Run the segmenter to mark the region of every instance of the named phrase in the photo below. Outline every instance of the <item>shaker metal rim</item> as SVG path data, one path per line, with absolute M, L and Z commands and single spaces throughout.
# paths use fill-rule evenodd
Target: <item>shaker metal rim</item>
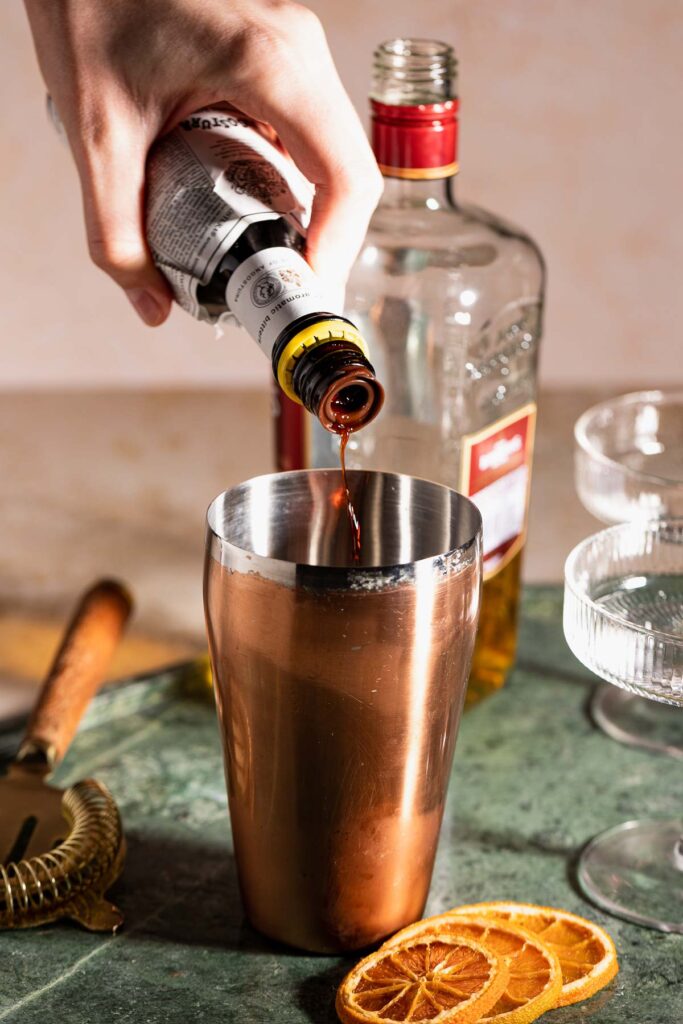
M 311 480 L 333 478 L 337 485 L 341 485 L 341 472 L 334 467 L 263 474 L 248 479 L 218 494 L 209 504 L 206 517 L 210 556 L 226 568 L 260 573 L 284 583 L 330 589 L 340 587 L 365 590 L 413 581 L 416 575 L 427 568 L 445 573 L 481 555 L 482 519 L 477 506 L 468 498 L 451 488 L 428 479 L 377 470 L 347 470 L 347 478 L 351 484 L 357 476 L 383 478 L 393 489 L 416 484 L 434 494 L 439 492 L 453 504 L 459 505 L 471 521 L 461 542 L 412 560 L 408 559 L 372 564 L 324 564 L 261 554 L 224 536 L 217 523 L 218 513 L 230 494 L 238 496 L 240 491 L 245 494 L 258 483 L 281 482 L 303 478 Z

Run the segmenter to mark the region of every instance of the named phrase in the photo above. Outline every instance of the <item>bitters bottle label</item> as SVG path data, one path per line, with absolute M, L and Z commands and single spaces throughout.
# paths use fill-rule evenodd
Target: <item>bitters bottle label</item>
M 212 319 L 197 300 L 197 287 L 208 283 L 225 255 L 249 225 L 257 221 L 283 218 L 302 234 L 307 231 L 314 188 L 296 167 L 256 124 L 229 110 L 203 110 L 188 118 L 156 143 L 150 154 L 147 167 L 148 194 L 146 227 L 148 240 L 155 262 L 169 281 L 179 304 L 197 319 Z
M 270 358 L 277 338 L 288 324 L 300 317 L 333 308 L 310 267 L 299 253 L 289 247 L 272 247 L 261 251 L 247 258 L 231 275 L 226 292 L 228 306 L 248 333 L 255 339 L 266 355 Z

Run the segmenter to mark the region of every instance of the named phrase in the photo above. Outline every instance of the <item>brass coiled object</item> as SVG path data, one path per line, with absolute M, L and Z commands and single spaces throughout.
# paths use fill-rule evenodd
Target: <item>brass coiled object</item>
M 125 854 L 125 842 L 118 808 L 108 790 L 95 780 L 87 779 L 64 791 L 62 802 L 63 813 L 70 827 L 68 835 L 58 846 L 42 855 L 0 866 L 0 928 L 28 927 L 47 923 L 63 917 L 70 917 L 89 928 L 115 928 L 120 921 L 114 920 L 120 913 L 103 899 L 103 893 L 120 874 Z
M 15 759 L 0 780 L 0 928 L 25 928 L 68 917 L 93 930 L 116 930 L 123 920 L 121 912 L 103 898 L 106 890 L 121 872 L 126 851 L 119 811 L 106 787 L 89 778 L 63 791 L 46 783 L 68 748 L 85 707 L 102 682 L 116 646 L 132 608 L 132 600 L 126 588 L 115 580 L 101 580 L 82 596 L 39 694 Z

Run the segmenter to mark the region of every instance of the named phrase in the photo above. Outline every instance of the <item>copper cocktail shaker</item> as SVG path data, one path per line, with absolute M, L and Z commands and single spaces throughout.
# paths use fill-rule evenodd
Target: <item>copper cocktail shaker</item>
M 411 477 L 377 472 L 349 472 L 349 488 L 362 530 L 361 560 L 354 564 L 340 474 L 332 469 L 267 475 L 253 479 L 218 496 L 209 508 L 205 585 L 205 607 L 223 744 L 235 854 L 245 907 L 252 925 L 275 939 L 313 951 L 332 952 L 362 948 L 421 916 L 428 891 L 479 611 L 481 568 L 481 519 L 474 505 L 446 487 Z

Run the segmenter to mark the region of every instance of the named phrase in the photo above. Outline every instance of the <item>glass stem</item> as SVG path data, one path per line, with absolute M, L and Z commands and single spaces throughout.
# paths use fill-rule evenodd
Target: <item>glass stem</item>
M 673 863 L 677 870 L 683 872 L 683 833 L 675 843 L 673 854 Z

